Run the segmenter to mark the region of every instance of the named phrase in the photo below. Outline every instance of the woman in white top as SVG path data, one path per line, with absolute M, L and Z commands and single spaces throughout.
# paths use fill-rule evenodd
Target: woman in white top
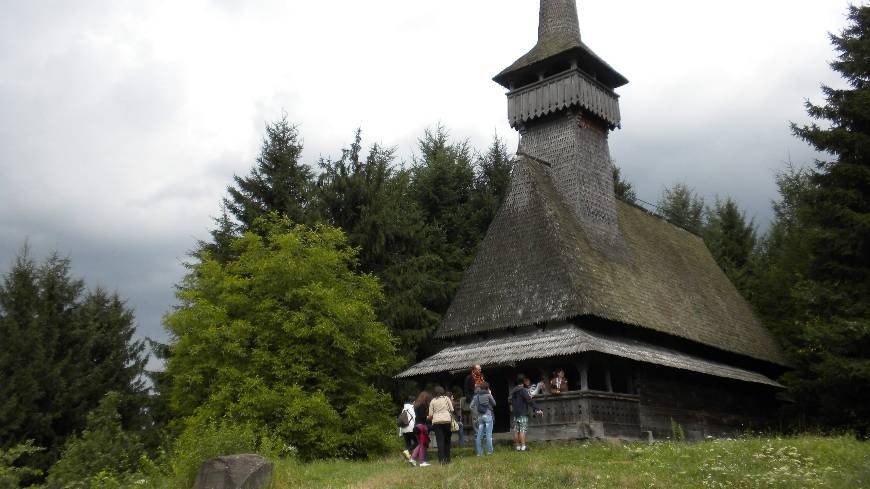
M 416 424 L 416 415 L 414 405 L 415 396 L 410 396 L 405 403 L 400 414 L 400 419 L 405 413 L 409 421 L 407 425 L 399 426 L 399 433 L 404 439 L 406 449 L 402 453 L 405 459 L 410 463 L 415 464 L 411 459 L 411 454 L 417 446 L 417 436 L 414 431 Z

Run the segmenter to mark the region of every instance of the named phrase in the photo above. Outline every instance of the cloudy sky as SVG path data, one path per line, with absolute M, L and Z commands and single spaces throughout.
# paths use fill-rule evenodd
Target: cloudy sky
M 165 340 L 159 318 L 173 305 L 173 286 L 182 277 L 186 251 L 205 236 L 233 174 L 247 174 L 259 147 L 264 124 L 279 117 L 283 109 L 299 126 L 305 142 L 304 160 L 312 164 L 322 155 L 336 155 L 360 126 L 366 141 L 397 147 L 400 160 L 409 162 L 422 131 L 440 122 L 455 136 L 483 149 L 497 133 L 515 149 L 517 135 L 507 126 L 504 91 L 489 79 L 534 45 L 537 33 L 537 0 L 384 0 L 370 1 L 334 0 L 87 0 L 0 0 L 0 249 L 0 272 L 5 273 L 26 239 L 37 258 L 55 250 L 72 257 L 76 275 L 120 293 L 136 311 L 141 335 Z M 826 34 L 843 30 L 847 1 L 835 0 L 733 0 L 725 3 L 690 0 L 578 0 L 583 40 L 632 82 L 619 90 L 624 127 L 611 135 L 611 154 L 644 200 L 656 201 L 665 185 L 682 180 L 707 197 L 732 194 L 762 226 L 770 220 L 770 200 L 776 197 L 773 175 L 788 160 L 805 165 L 815 157 L 807 146 L 789 135 L 788 121 L 804 122 L 803 100 L 820 101 L 819 83 L 841 84 L 827 65 L 834 55 Z

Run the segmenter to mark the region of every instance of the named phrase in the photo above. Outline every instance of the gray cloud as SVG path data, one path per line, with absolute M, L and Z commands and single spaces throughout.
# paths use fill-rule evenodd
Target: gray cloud
M 496 132 L 515 147 L 517 136 L 506 124 L 504 92 L 489 79 L 534 44 L 536 2 L 446 0 L 437 4 L 389 0 L 374 2 L 232 2 L 217 0 L 210 3 L 78 1 L 30 2 L 6 1 L 0 27 L 0 269 L 4 271 L 27 238 L 38 257 L 55 250 L 71 256 L 76 274 L 123 295 L 136 310 L 141 335 L 166 340 L 159 320 L 173 305 L 173 286 L 183 277 L 185 255 L 207 232 L 233 174 L 246 174 L 258 150 L 265 122 L 277 119 L 283 108 L 299 125 L 305 144 L 304 160 L 314 165 L 320 155 L 338 156 L 360 126 L 367 141 L 396 147 L 398 159 L 409 163 L 424 129 L 442 121 L 454 135 L 484 149 Z M 824 33 L 841 29 L 846 5 L 808 0 L 735 1 L 727 6 L 690 1 L 612 2 L 579 0 L 584 40 L 632 81 L 620 91 L 625 126 L 610 137 L 613 156 L 645 200 L 656 200 L 664 186 L 682 180 L 707 197 L 732 195 L 763 225 L 770 217 L 769 201 L 776 197 L 772 176 L 786 158 L 805 164 L 816 155 L 789 134 L 788 121 L 804 122 L 803 99 L 818 99 L 818 83 L 839 83 L 825 64 L 833 55 Z

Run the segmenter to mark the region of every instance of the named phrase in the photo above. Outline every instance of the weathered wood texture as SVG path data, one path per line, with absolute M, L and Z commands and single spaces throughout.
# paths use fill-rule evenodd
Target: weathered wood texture
M 583 108 L 607 122 L 612 127 L 620 127 L 620 117 L 618 97 L 614 92 L 595 81 L 576 68 L 506 94 L 508 101 L 508 118 L 511 126 L 516 128 L 530 120 L 534 119 L 572 107 Z
M 778 409 L 777 390 L 768 387 L 650 366 L 646 366 L 635 374 L 640 401 L 640 422 L 642 431 L 651 431 L 656 439 L 672 437 L 672 421 L 679 424 L 687 440 L 697 440 L 709 436 L 719 437 L 736 434 L 749 430 L 765 428 L 771 424 Z

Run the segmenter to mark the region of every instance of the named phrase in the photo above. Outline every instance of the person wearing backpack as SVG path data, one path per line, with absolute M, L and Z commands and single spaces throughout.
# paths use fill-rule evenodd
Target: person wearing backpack
M 478 457 L 483 456 L 482 439 L 485 432 L 487 443 L 487 451 L 488 455 L 492 456 L 493 452 L 492 433 L 493 429 L 494 415 L 493 410 L 496 405 L 495 399 L 492 395 L 489 384 L 484 381 L 474 395 L 470 407 L 473 416 L 477 418 L 476 452 Z
M 399 433 L 404 439 L 406 449 L 402 453 L 403 457 L 410 463 L 414 463 L 411 458 L 411 454 L 417 446 L 417 434 L 415 433 L 416 419 L 416 415 L 414 407 L 415 396 L 411 395 L 406 401 L 397 419 L 397 423 L 399 428 Z

